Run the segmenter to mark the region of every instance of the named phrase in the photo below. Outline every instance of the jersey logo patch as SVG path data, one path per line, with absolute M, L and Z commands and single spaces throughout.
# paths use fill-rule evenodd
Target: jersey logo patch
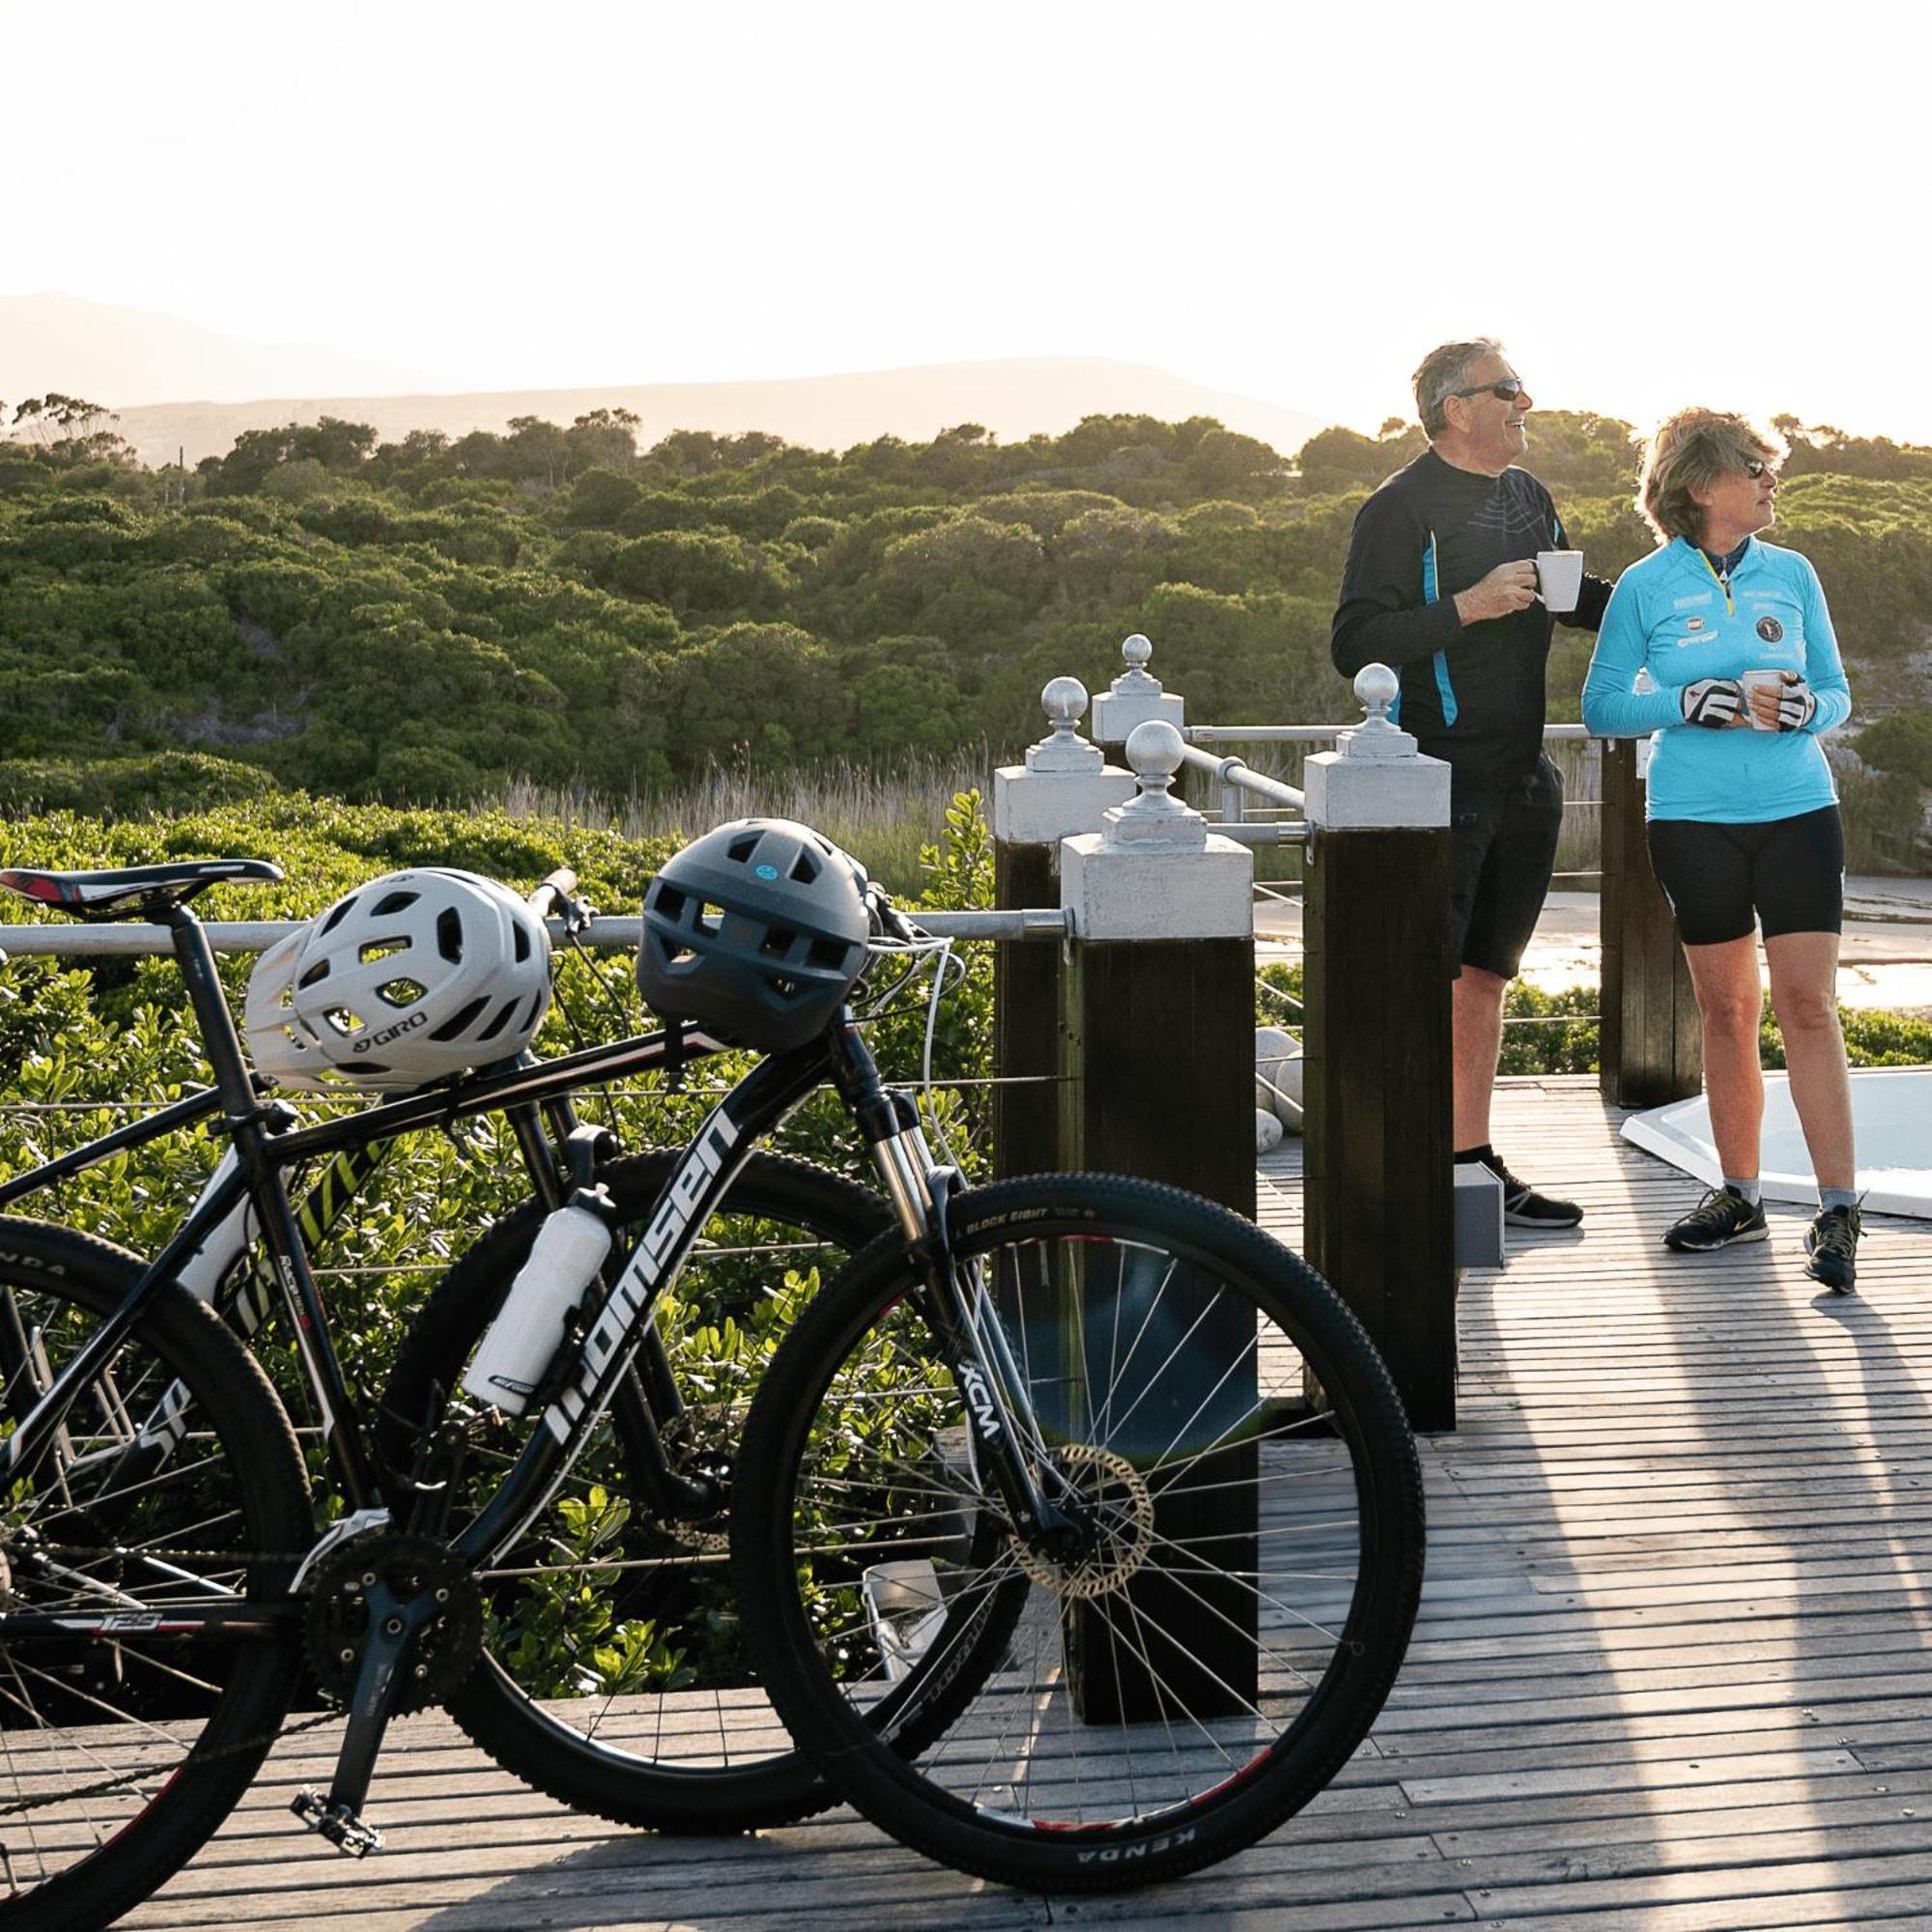
M 1712 601 L 1712 591 L 1707 590 L 1679 597 L 1674 600 L 1673 608 L 1681 610 L 1708 604 Z
M 1702 629 L 1705 621 L 1702 617 L 1692 616 L 1687 620 L 1687 627 L 1689 631 L 1694 632 Z
M 1758 619 L 1755 627 L 1758 637 L 1768 642 L 1778 642 L 1784 636 L 1782 624 L 1775 617 L 1767 615 Z

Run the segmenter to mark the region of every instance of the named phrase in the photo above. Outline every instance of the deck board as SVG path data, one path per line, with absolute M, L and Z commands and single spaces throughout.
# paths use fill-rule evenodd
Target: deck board
M 1505 1082 L 1494 1135 L 1514 1167 L 1586 1206 L 1580 1234 L 1513 1236 L 1509 1268 L 1463 1279 L 1459 1429 L 1423 1444 L 1432 1520 L 1430 1577 L 1411 1656 L 1377 1732 L 1327 1792 L 1261 1847 L 1179 1885 L 1107 1899 L 1043 1901 L 977 1885 L 903 1852 L 848 1813 L 724 1844 L 623 1833 L 551 1805 L 489 1765 L 435 1714 L 399 1725 L 369 1805 L 391 1849 L 358 1866 L 303 1835 L 284 1808 L 298 1784 L 327 1777 L 329 1732 L 290 1740 L 221 1836 L 128 1926 L 250 1932 L 506 1932 L 526 1927 L 696 1927 L 717 1932 L 788 1932 L 795 1927 L 1168 1925 L 1194 1918 L 1274 1932 L 1506 1923 L 1516 1932 L 1738 1932 L 1767 1926 L 1932 1924 L 1932 1225 L 1877 1216 L 1868 1221 L 1857 1298 L 1827 1297 L 1801 1273 L 1802 1212 L 1774 1205 L 1769 1243 L 1703 1259 L 1669 1256 L 1658 1236 L 1700 1190 L 1621 1141 L 1590 1080 Z M 1298 1143 L 1263 1161 L 1261 1219 L 1298 1245 Z

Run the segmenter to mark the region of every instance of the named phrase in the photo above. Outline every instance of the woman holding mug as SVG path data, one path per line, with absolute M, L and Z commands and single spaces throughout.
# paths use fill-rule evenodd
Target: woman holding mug
M 1768 1237 L 1758 1181 L 1763 1098 L 1758 1040 L 1762 997 L 1755 932 L 1761 927 L 1775 1010 L 1785 1043 L 1790 1088 L 1818 1180 L 1821 1208 L 1806 1236 L 1807 1273 L 1838 1293 L 1854 1287 L 1860 1227 L 1849 1086 L 1835 996 L 1845 853 L 1834 782 L 1818 739 L 1847 720 L 1851 698 L 1822 589 L 1808 560 L 1757 535 L 1773 523 L 1781 447 L 1737 415 L 1693 409 L 1668 418 L 1649 440 L 1636 499 L 1661 547 L 1623 573 L 1605 612 L 1583 694 L 1584 724 L 1598 736 L 1655 736 L 1648 781 L 1648 839 L 1654 869 L 1673 908 L 1699 1007 L 1708 1105 L 1724 1181 L 1664 1235 L 1672 1250 L 1696 1253 Z

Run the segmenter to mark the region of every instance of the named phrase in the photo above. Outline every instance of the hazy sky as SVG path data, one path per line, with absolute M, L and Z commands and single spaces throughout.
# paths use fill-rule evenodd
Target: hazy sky
M 416 369 L 443 389 L 752 379 L 993 356 L 1075 354 L 1135 360 L 1367 427 L 1411 409 L 1403 379 L 1427 345 L 1463 330 L 1501 333 L 1538 401 L 1637 417 L 1693 399 L 1932 441 L 1925 268 L 1927 14 L 1876 5 L 1325 6 L 1006 4 L 544 4 L 187 0 L 174 7 L 0 0 L 0 294 L 49 290 L 170 312 L 225 332 L 326 345 Z

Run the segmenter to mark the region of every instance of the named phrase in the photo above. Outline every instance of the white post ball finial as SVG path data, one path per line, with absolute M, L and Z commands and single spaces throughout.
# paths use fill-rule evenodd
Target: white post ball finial
M 1385 722 L 1387 712 L 1399 696 L 1400 685 L 1396 672 L 1388 666 L 1378 663 L 1370 663 L 1353 679 L 1353 691 L 1372 723 Z
M 1076 678 L 1069 676 L 1056 676 L 1044 686 L 1040 695 L 1042 709 L 1057 737 L 1069 735 L 1088 707 L 1089 694 L 1085 686 Z
M 1125 756 L 1145 791 L 1166 791 L 1184 760 L 1184 741 L 1179 729 L 1164 720 L 1148 720 L 1134 728 L 1125 742 Z
M 1122 656 L 1132 669 L 1141 669 L 1150 662 L 1152 654 L 1152 644 L 1145 635 L 1136 633 L 1129 636 L 1122 641 Z
M 1336 749 L 1343 757 L 1358 760 L 1393 760 L 1413 758 L 1418 751 L 1415 737 L 1400 729 L 1387 714 L 1400 696 L 1400 682 L 1396 672 L 1384 664 L 1371 663 L 1356 674 L 1352 687 L 1367 715 L 1364 724 L 1339 735 Z

